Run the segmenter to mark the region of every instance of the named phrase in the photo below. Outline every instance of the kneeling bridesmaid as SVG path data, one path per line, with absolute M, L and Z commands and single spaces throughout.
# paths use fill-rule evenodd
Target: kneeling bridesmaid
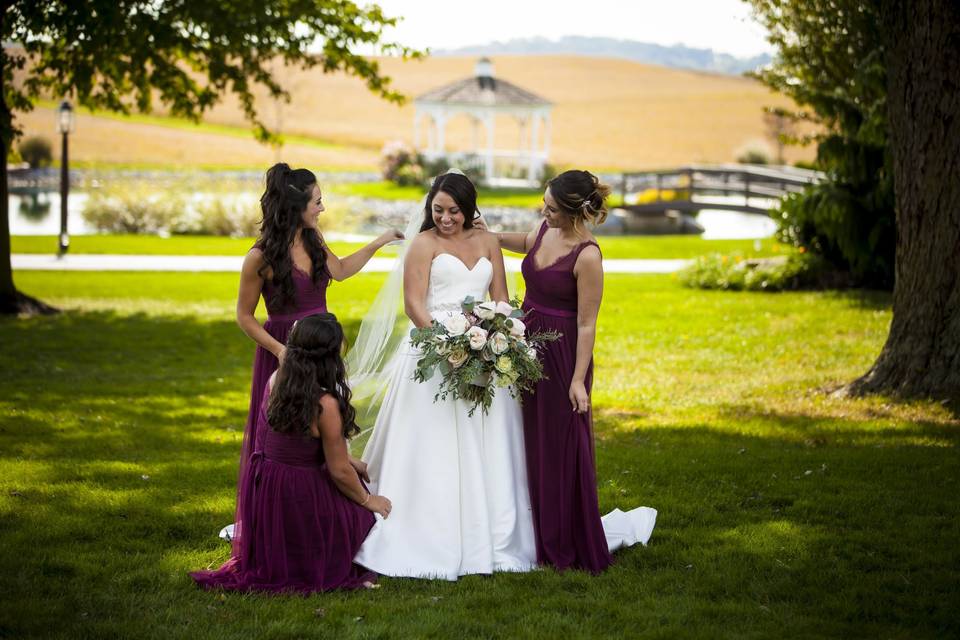
M 256 443 L 248 476 L 238 492 L 238 518 L 231 559 L 218 570 L 190 573 L 197 583 L 206 588 L 220 587 L 233 590 L 291 591 L 304 593 L 370 586 L 377 576 L 353 563 L 353 558 L 375 522 L 374 513 L 387 517 L 392 506 L 387 498 L 369 494 L 362 479 L 366 474 L 364 463 L 349 456 L 346 438 L 358 432 L 341 354 L 343 331 L 333 314 L 321 313 L 297 320 L 287 341 L 285 358 L 265 389 L 258 417 Z

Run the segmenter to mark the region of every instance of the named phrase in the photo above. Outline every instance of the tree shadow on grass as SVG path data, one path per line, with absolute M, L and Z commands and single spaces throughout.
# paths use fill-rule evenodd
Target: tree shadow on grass
M 191 538 L 214 541 L 218 528 L 231 520 L 239 452 L 247 415 L 254 347 L 231 320 L 185 316 L 121 315 L 109 312 L 88 312 L 0 323 L 3 346 L 1 379 L 3 416 L 0 425 L 0 463 L 13 471 L 3 483 L 11 500 L 11 516 L 0 529 L 10 563 L 26 568 L 54 549 L 71 549 L 97 555 L 100 528 L 107 526 L 114 549 L 149 554 Z M 356 323 L 347 323 L 347 330 L 356 333 Z
M 919 422 L 866 429 L 861 421 L 777 413 L 739 404 L 720 408 L 718 424 L 642 426 L 643 414 L 597 414 L 598 485 L 602 512 L 645 504 L 660 510 L 651 546 L 620 551 L 615 567 L 601 577 L 551 571 L 468 579 L 455 583 L 384 579 L 384 589 L 373 593 L 323 595 L 308 599 L 228 595 L 228 606 L 192 587 L 186 571 L 222 562 L 229 550 L 214 535 L 233 515 L 237 457 L 247 408 L 253 347 L 232 321 L 93 313 L 0 326 L 5 345 L 0 383 L 3 387 L 0 464 L 4 470 L 0 535 L 1 588 L 11 595 L 0 631 L 9 635 L 159 635 L 172 624 L 179 634 L 200 637 L 247 635 L 266 620 L 278 622 L 287 636 L 316 634 L 315 608 L 325 608 L 324 626 L 342 635 L 519 635 L 534 629 L 540 637 L 621 635 L 624 629 L 663 635 L 790 637 L 865 635 L 950 635 L 960 626 L 952 609 L 960 538 L 953 512 L 958 474 L 955 434 L 941 424 Z
M 892 304 L 892 293 L 887 291 L 868 289 L 849 289 L 845 290 L 837 290 L 820 292 L 825 299 L 833 299 L 843 301 L 858 308 L 878 311 L 889 310 Z
M 897 635 L 906 629 L 937 633 L 960 628 L 960 617 L 947 603 L 958 594 L 956 566 L 960 527 L 952 514 L 960 471 L 956 449 L 959 433 L 941 424 L 924 422 L 878 429 L 866 428 L 861 421 L 763 413 L 750 414 L 748 407 L 734 407 L 732 413 L 749 424 L 739 433 L 734 425 L 672 425 L 623 430 L 613 421 L 598 421 L 598 480 L 602 512 L 648 505 L 660 510 L 650 547 L 620 552 L 616 572 L 637 573 L 652 581 L 658 597 L 649 597 L 650 607 L 675 597 L 686 601 L 700 613 L 751 627 L 767 619 L 778 633 L 802 636 Z

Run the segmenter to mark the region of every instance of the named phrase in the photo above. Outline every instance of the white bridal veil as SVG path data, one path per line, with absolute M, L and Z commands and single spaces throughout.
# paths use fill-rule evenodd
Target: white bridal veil
M 361 437 L 371 430 L 386 391 L 392 366 L 397 362 L 397 355 L 410 328 L 410 322 L 405 314 L 403 306 L 403 264 L 410 244 L 420 231 L 426 205 L 426 196 L 419 207 L 411 211 L 403 231 L 404 239 L 400 245 L 395 263 L 361 323 L 358 335 L 345 358 L 349 383 L 357 411 L 357 421 L 363 430 Z M 508 290 L 514 291 L 514 274 L 508 268 L 507 275 Z M 459 169 L 451 168 L 446 173 L 464 174 Z
M 410 244 L 419 232 L 426 203 L 425 197 L 421 207 L 412 211 L 403 230 L 404 238 L 400 244 L 395 263 L 361 323 L 357 337 L 345 358 L 348 378 L 354 400 L 357 404 L 357 420 L 364 433 L 369 431 L 386 390 L 389 372 L 409 326 L 409 321 L 404 312 L 402 301 L 403 285 L 403 264 Z

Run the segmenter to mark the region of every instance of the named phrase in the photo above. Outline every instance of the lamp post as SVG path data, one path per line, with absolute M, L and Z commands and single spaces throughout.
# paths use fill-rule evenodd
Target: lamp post
M 57 129 L 62 135 L 61 182 L 61 207 L 60 230 L 58 242 L 58 257 L 62 257 L 67 252 L 69 245 L 69 239 L 67 222 L 68 212 L 69 179 L 68 156 L 68 136 L 74 127 L 74 110 L 69 101 L 63 100 L 58 109 Z

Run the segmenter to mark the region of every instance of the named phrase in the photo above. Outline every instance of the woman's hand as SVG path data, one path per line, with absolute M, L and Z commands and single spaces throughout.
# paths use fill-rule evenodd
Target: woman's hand
M 384 232 L 378 237 L 377 241 L 382 247 L 392 242 L 405 240 L 404 234 L 398 229 L 391 228 Z
M 285 346 L 281 346 L 275 355 L 278 360 L 278 365 L 282 365 L 285 355 L 286 350 Z
M 359 459 L 355 458 L 351 456 L 349 460 L 350 464 L 356 471 L 359 477 L 366 482 L 370 483 L 370 479 L 368 473 L 368 465 L 363 461 Z
M 476 217 L 472 222 L 473 228 L 480 229 L 486 231 L 490 231 L 484 218 L 481 214 Z
M 389 499 L 383 496 L 375 495 L 370 495 L 365 505 L 362 505 L 372 512 L 379 514 L 384 518 L 388 517 L 392 509 L 392 505 Z
M 590 407 L 590 399 L 583 382 L 575 380 L 571 383 L 569 390 L 569 398 L 571 402 L 573 411 L 582 414 L 587 412 Z

